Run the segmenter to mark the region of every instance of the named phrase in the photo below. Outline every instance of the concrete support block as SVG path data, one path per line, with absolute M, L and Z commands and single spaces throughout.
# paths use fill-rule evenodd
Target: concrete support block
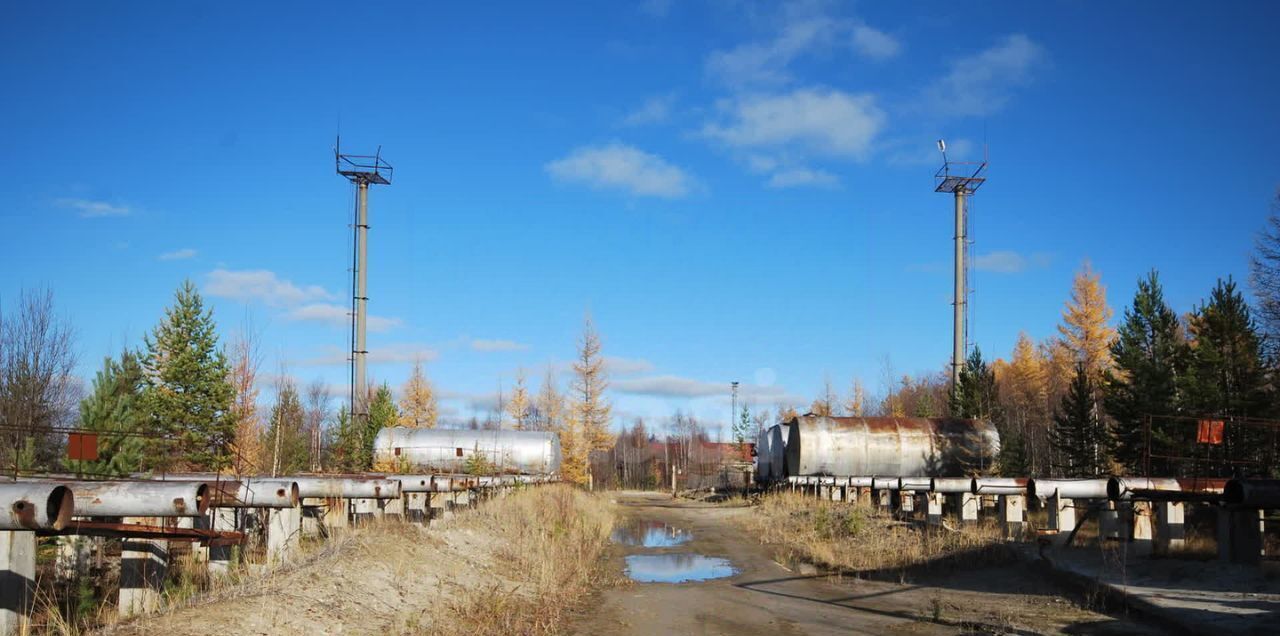
M 326 501 L 322 498 L 303 498 L 301 502 L 301 529 L 303 537 L 311 537 L 320 536 L 323 532 L 322 527 L 323 517 L 325 513 L 324 502 Z
M 1263 509 L 1245 509 L 1217 508 L 1217 539 L 1220 560 L 1244 564 L 1256 564 L 1261 561 L 1264 553 L 1263 538 Z
M 0 635 L 23 634 L 29 633 L 31 614 L 34 603 L 36 567 L 36 542 L 35 533 L 31 531 L 1 531 L 0 536 Z
M 915 494 L 911 492 L 900 491 L 898 492 L 899 510 L 909 515 L 915 511 Z
M 824 500 L 830 500 L 830 487 L 825 485 L 819 485 L 817 488 L 817 498 Z
M 211 575 L 226 574 L 230 568 L 234 546 L 208 546 L 208 568 Z M 212 515 L 212 526 L 214 530 L 225 531 L 231 531 L 236 529 L 236 510 L 232 508 L 214 508 Z
M 268 563 L 283 563 L 289 561 L 296 552 L 300 543 L 302 531 L 301 527 L 302 509 L 296 506 L 291 508 L 273 509 L 268 510 L 268 519 L 266 553 Z
M 1166 555 L 1182 548 L 1185 544 L 1185 531 L 1184 527 L 1185 507 L 1184 502 L 1156 502 L 1154 511 L 1156 524 L 1154 549 L 1157 554 Z
M 400 498 L 388 500 L 380 500 L 382 509 L 384 516 L 401 519 L 405 517 L 405 502 L 406 494 L 402 494 Z
M 351 500 L 343 498 L 335 498 L 325 498 L 325 509 L 321 521 L 325 528 L 331 533 L 336 529 L 349 527 L 351 518 Z
M 406 521 L 413 523 L 425 523 L 427 519 L 426 504 L 427 493 L 415 492 L 410 493 L 406 493 L 405 510 L 405 515 Z
M 1098 515 L 1099 521 L 1099 541 L 1102 542 L 1118 540 L 1120 536 L 1120 512 L 1117 507 L 1116 502 L 1108 501 L 1101 504 Z
M 88 574 L 92 547 L 92 541 L 90 537 L 69 535 L 57 537 L 57 552 L 54 567 L 54 573 L 56 578 L 62 581 L 73 581 Z
M 1136 555 L 1150 555 L 1153 549 L 1153 520 L 1151 503 L 1144 501 L 1132 502 L 1129 513 L 1131 520 L 1125 527 L 1129 534 L 1128 539 L 1131 544 L 1130 547 Z
M 1022 538 L 1025 522 L 1025 495 L 1000 495 L 998 501 L 999 517 L 1001 522 L 1004 538 L 1017 540 Z
M 351 500 L 352 510 L 352 519 L 353 525 L 360 525 L 370 523 L 378 516 L 379 511 L 378 500 L 370 498 L 357 498 Z
M 926 496 L 926 521 L 928 525 L 935 526 L 942 526 L 943 510 L 944 495 L 941 493 L 928 493 Z
M 1067 539 L 1075 529 L 1076 523 L 1076 516 L 1073 500 L 1059 497 L 1056 493 L 1047 499 L 1047 506 L 1048 530 L 1055 532 L 1052 539 L 1055 546 L 1064 546 Z
M 435 523 L 442 522 L 452 517 L 451 502 L 450 497 L 445 493 L 431 493 L 428 497 L 427 501 L 429 516 L 429 523 Z
M 152 612 L 159 608 L 164 581 L 167 575 L 169 558 L 166 540 L 126 539 L 122 543 L 119 598 L 119 614 L 123 617 Z M 159 525 L 160 519 L 140 518 L 124 518 L 123 522 L 148 525 Z
M 869 487 L 856 487 L 857 501 L 860 505 L 871 506 L 872 498 L 872 489 Z
M 468 507 L 472 505 L 473 501 L 473 494 L 469 491 L 458 491 L 453 493 L 455 506 L 464 507 Z
M 960 519 L 962 523 L 977 523 L 979 519 L 980 504 L 980 500 L 979 496 L 971 493 L 960 493 Z

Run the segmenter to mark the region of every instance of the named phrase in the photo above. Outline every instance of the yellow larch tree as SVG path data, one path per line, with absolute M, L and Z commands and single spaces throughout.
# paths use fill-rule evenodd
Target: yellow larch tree
M 585 483 L 589 469 L 589 456 L 592 450 L 607 450 L 612 444 L 612 436 L 609 431 L 611 416 L 611 406 L 603 393 L 609 387 L 600 338 L 589 315 L 584 320 L 583 334 L 580 338 L 578 356 L 573 365 L 574 378 L 571 386 L 572 410 L 561 432 L 561 440 L 563 460 L 562 472 L 565 479 L 577 483 Z
M 1042 474 L 1048 467 L 1048 434 L 1050 426 L 1049 389 L 1048 375 L 1050 364 L 1041 348 L 1037 347 L 1026 333 L 1022 331 L 1019 335 L 1009 362 L 998 364 L 997 380 L 1006 417 L 1011 427 L 1022 433 L 1028 468 L 1032 474 Z
M 1051 352 L 1050 358 L 1054 365 L 1053 372 L 1061 377 L 1070 378 L 1075 364 L 1080 363 L 1098 381 L 1112 365 L 1111 347 L 1116 337 L 1116 331 L 1109 324 L 1114 313 L 1106 303 L 1106 289 L 1087 261 L 1073 280 L 1071 296 L 1064 309 L 1063 322 L 1058 328 L 1059 334 L 1057 346 L 1066 351 Z M 1070 364 L 1068 369 L 1059 368 L 1064 363 Z
M 257 338 L 251 326 L 246 324 L 232 344 L 230 353 L 229 380 L 235 394 L 228 416 L 234 421 L 235 435 L 233 446 L 233 468 L 237 474 L 254 474 L 264 469 L 264 448 L 262 442 L 263 427 L 256 403 L 259 393 L 256 382 L 261 359 Z
M 516 382 L 511 395 L 505 406 L 507 413 L 511 417 L 514 429 L 522 431 L 530 427 L 531 401 L 525 382 L 525 375 L 522 368 L 517 373 Z
M 414 428 L 435 428 L 438 423 L 438 405 L 434 390 L 424 372 L 421 360 L 415 360 L 411 374 L 402 387 L 402 396 L 399 402 L 399 416 L 396 421 L 399 426 Z
M 864 417 L 865 415 L 867 398 L 864 386 L 859 378 L 855 377 L 852 384 L 850 395 L 844 406 L 847 415 L 854 417 Z

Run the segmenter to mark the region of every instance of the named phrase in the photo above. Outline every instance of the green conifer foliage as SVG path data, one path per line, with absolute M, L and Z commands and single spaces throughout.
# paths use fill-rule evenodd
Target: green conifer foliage
M 304 427 L 304 411 L 296 387 L 292 381 L 285 381 L 280 384 L 275 404 L 272 409 L 267 429 L 263 434 L 262 445 L 267 457 L 271 459 L 271 471 L 273 475 L 285 475 L 306 471 L 310 466 L 309 440 Z
M 69 461 L 69 468 L 76 472 L 93 476 L 120 476 L 141 470 L 148 440 L 138 435 L 143 429 L 145 421 L 140 405 L 145 384 L 141 363 L 137 354 L 129 350 L 124 350 L 118 361 L 110 357 L 104 359 L 103 368 L 97 373 L 92 386 L 92 393 L 80 402 L 80 430 L 98 434 L 99 459 L 95 461 Z
M 1050 436 L 1051 443 L 1057 451 L 1059 474 L 1069 477 L 1096 477 L 1104 474 L 1108 461 L 1107 454 L 1107 430 L 1101 416 L 1095 389 L 1087 368 L 1083 363 L 1077 363 L 1076 372 L 1055 416 Z
M 1178 316 L 1165 302 L 1157 273 L 1153 271 L 1139 281 L 1132 307 L 1125 309 L 1123 321 L 1111 350 L 1116 368 L 1108 373 L 1104 404 L 1108 413 L 1114 420 L 1114 456 L 1132 474 L 1145 474 L 1146 428 L 1150 425 L 1152 455 L 1169 456 L 1191 441 L 1186 436 L 1189 429 L 1179 421 L 1166 417 L 1178 415 L 1180 407 L 1178 383 L 1186 371 L 1189 349 L 1180 331 Z M 1153 460 L 1150 469 L 1156 475 L 1172 474 L 1173 468 L 1157 458 Z
M 229 448 L 234 437 L 234 423 L 228 415 L 234 392 L 228 380 L 228 363 L 220 347 L 211 309 L 207 311 L 194 284 L 186 280 L 176 293 L 174 305 L 166 309 L 165 317 L 145 340 L 146 354 L 143 364 L 147 385 L 142 402 L 148 415 L 146 428 L 152 433 L 169 436 L 166 441 L 153 442 L 143 465 L 150 469 L 216 470 L 230 464 Z

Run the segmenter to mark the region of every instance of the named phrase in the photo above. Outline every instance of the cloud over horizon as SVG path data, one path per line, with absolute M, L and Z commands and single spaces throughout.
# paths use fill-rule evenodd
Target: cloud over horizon
M 694 181 L 689 174 L 656 155 L 645 152 L 635 147 L 616 142 L 601 146 L 584 146 L 576 148 L 564 157 L 547 163 L 544 168 L 552 178 L 560 182 L 585 185 L 597 189 L 623 190 L 633 195 L 667 198 L 683 197 L 691 191 Z

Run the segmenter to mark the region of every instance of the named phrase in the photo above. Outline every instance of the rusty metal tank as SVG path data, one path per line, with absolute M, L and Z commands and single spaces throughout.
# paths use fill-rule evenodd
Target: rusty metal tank
M 787 422 L 786 463 L 787 475 L 880 476 L 959 476 L 968 471 L 989 466 L 998 454 L 1000 445 L 998 433 L 993 425 L 985 421 L 948 418 L 832 417 L 805 415 Z
M 756 480 L 760 483 L 767 483 L 773 480 L 772 454 L 770 450 L 770 444 L 771 438 L 767 429 L 760 431 L 757 437 L 755 450 L 756 454 L 755 460 L 756 466 Z
M 561 461 L 561 450 L 558 436 L 555 432 L 535 431 L 424 429 L 400 427 L 385 428 L 377 434 L 374 441 L 374 458 L 376 463 L 414 472 L 449 473 L 465 473 L 469 458 L 478 455 L 486 460 L 478 464 L 495 473 L 542 475 L 558 473 Z
M 770 438 L 771 466 L 772 473 L 775 480 L 783 480 L 790 474 L 787 470 L 786 461 L 786 450 L 787 428 L 782 425 L 774 425 L 768 429 Z

